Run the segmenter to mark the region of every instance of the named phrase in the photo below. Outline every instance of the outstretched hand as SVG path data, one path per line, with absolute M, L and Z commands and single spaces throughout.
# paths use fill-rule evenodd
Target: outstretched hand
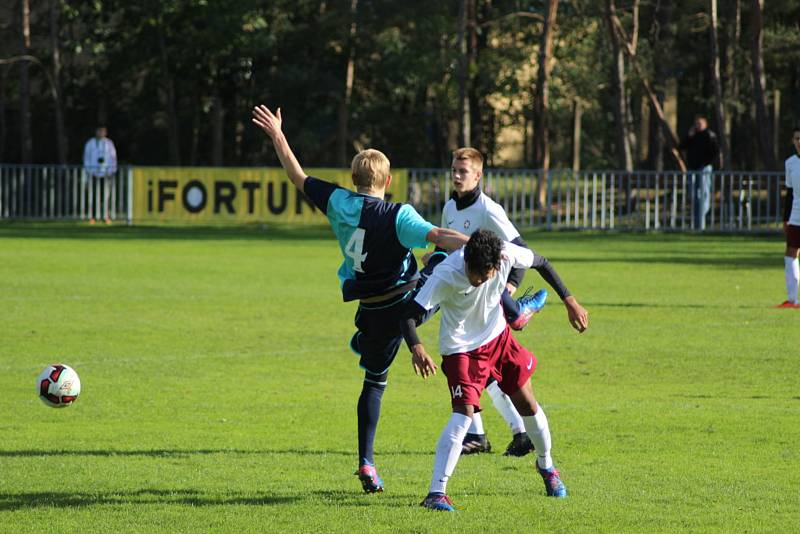
M 281 109 L 279 107 L 274 115 L 265 105 L 258 105 L 253 108 L 252 113 L 252 122 L 261 127 L 270 138 L 274 140 L 276 136 L 280 134 L 282 125 Z
M 419 344 L 412 347 L 412 365 L 417 376 L 422 376 L 423 379 L 436 374 L 437 368 L 431 357 L 427 353 L 423 345 Z
M 567 308 L 568 316 L 571 326 L 581 333 L 584 332 L 588 327 L 588 313 L 586 309 L 581 306 L 573 296 L 569 296 L 564 301 Z

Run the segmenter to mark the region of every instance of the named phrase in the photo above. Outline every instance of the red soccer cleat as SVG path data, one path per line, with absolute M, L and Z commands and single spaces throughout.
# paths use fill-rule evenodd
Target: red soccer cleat
M 800 309 L 800 304 L 796 304 L 787 300 L 780 304 L 781 305 L 774 306 L 774 308 L 783 309 Z

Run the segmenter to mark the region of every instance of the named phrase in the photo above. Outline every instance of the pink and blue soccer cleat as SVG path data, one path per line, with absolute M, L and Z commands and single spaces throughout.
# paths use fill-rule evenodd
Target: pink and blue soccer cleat
M 546 289 L 541 289 L 533 294 L 531 294 L 532 288 L 528 288 L 520 299 L 517 300 L 520 310 L 520 316 L 508 325 L 513 329 L 518 331 L 523 329 L 527 324 L 532 316 L 540 311 L 544 306 L 548 297 L 548 293 Z
M 363 464 L 360 467 L 356 474 L 357 474 L 362 485 L 363 490 L 368 493 L 372 493 L 383 492 L 384 486 L 382 479 L 379 476 L 376 469 L 373 465 Z
M 434 494 L 432 493 L 427 495 L 425 499 L 420 504 L 421 507 L 437 511 L 455 512 L 455 508 L 452 502 L 448 496 L 444 494 Z
M 547 495 L 552 497 L 561 498 L 567 498 L 567 490 L 560 478 L 559 472 L 553 467 L 546 469 L 539 468 L 538 462 L 536 466 L 539 473 L 543 479 Z

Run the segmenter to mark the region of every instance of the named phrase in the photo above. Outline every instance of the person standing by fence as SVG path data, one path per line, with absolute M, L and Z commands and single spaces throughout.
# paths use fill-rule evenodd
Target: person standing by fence
M 776 307 L 781 308 L 800 308 L 798 301 L 798 286 L 800 282 L 800 265 L 798 261 L 798 253 L 800 249 L 800 125 L 793 129 L 792 140 L 796 153 L 785 160 L 785 179 L 786 193 L 783 218 L 786 241 L 786 246 L 784 259 L 787 300 Z M 793 193 L 798 190 L 798 194 Z
M 110 196 L 113 183 L 113 177 L 117 169 L 117 156 L 115 146 L 112 140 L 107 137 L 107 128 L 100 124 L 95 131 L 95 135 L 86 142 L 83 155 L 83 163 L 85 175 L 87 198 L 86 210 L 93 225 L 96 219 L 104 219 L 106 224 L 110 224 Z
M 693 125 L 689 130 L 687 138 L 682 141 L 680 148 L 686 150 L 691 179 L 691 189 L 693 224 L 693 230 L 705 230 L 706 216 L 710 210 L 711 202 L 711 186 L 713 166 L 718 160 L 720 151 L 715 133 L 709 129 L 706 117 L 697 114 Z

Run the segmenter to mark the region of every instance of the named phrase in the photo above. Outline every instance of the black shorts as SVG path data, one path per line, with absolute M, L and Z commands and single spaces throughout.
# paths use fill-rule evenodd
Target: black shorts
M 439 252 L 435 254 L 427 266 L 420 272 L 420 276 L 414 289 L 406 293 L 379 303 L 369 304 L 359 304 L 354 320 L 357 331 L 350 340 L 350 347 L 355 353 L 360 355 L 360 366 L 369 373 L 375 375 L 381 375 L 387 372 L 393 361 L 403 340 L 400 328 L 400 323 L 407 311 L 407 307 L 417 294 L 435 267 L 446 258 L 447 254 Z M 437 312 L 438 306 L 428 311 L 420 320 L 420 324 L 425 322 Z
M 790 225 L 792 224 L 787 224 L 786 229 L 786 243 L 788 247 L 796 248 L 800 248 L 800 226 Z
M 410 291 L 391 299 L 387 303 L 360 304 L 355 316 L 355 324 L 357 331 L 351 339 L 350 344 L 352 350 L 360 355 L 360 366 L 369 373 L 376 375 L 381 375 L 387 372 L 393 361 L 403 340 L 400 328 L 400 321 L 413 295 Z

